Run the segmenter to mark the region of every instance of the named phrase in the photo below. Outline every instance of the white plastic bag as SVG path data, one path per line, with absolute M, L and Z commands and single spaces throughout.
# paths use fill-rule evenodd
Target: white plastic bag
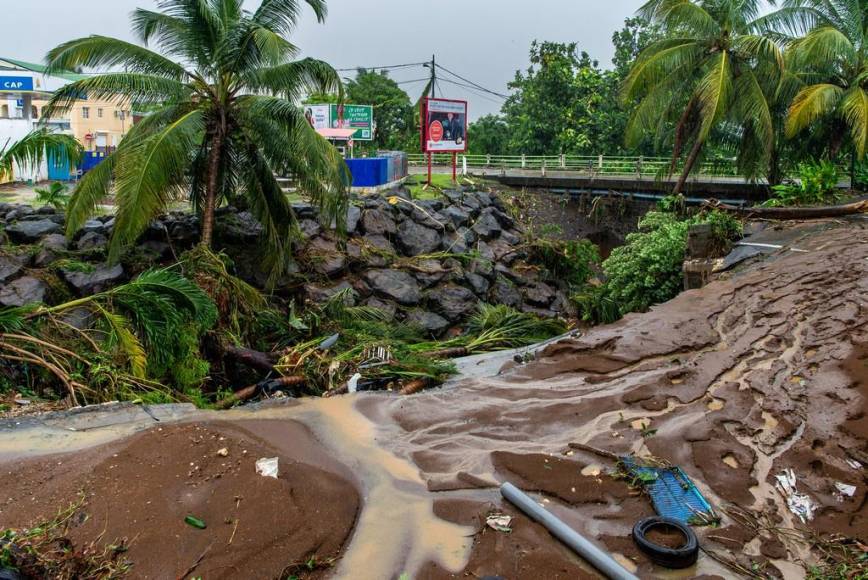
M 278 478 L 278 460 L 277 456 L 272 458 L 261 458 L 257 460 L 255 465 L 256 473 L 266 477 Z

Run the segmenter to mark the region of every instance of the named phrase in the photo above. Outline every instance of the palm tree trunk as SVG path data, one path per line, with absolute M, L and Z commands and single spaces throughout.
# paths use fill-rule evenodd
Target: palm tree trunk
M 202 218 L 202 227 L 201 244 L 207 247 L 211 246 L 213 235 L 214 216 L 219 179 L 220 161 L 220 152 L 222 145 L 222 133 L 218 130 L 213 140 L 208 162 L 208 175 L 206 187 L 206 196 Z
M 673 195 L 680 194 L 690 173 L 691 172 L 701 150 L 703 143 L 700 139 L 696 139 L 686 161 L 681 175 L 673 191 Z

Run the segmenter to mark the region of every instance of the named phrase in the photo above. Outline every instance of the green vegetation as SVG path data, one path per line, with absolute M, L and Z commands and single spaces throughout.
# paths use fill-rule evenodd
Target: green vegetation
M 67 192 L 68 188 L 60 182 L 54 182 L 47 188 L 34 188 L 36 195 L 35 202 L 42 206 L 51 206 L 58 210 L 64 210 L 68 204 L 70 197 Z
M 602 265 L 606 280 L 602 285 L 582 288 L 573 298 L 579 308 L 583 319 L 590 322 L 603 323 L 613 322 L 628 312 L 639 312 L 647 310 L 651 305 L 669 300 L 679 293 L 682 286 L 682 266 L 686 255 L 688 230 L 691 225 L 702 223 L 711 224 L 714 239 L 720 252 L 724 251 L 730 242 L 741 234 L 741 224 L 729 215 L 717 211 L 703 212 L 691 217 L 683 217 L 674 212 L 655 211 L 647 214 L 639 223 L 639 231 L 628 235 L 626 244 L 615 249 Z
M 132 16 L 133 29 L 142 43 L 156 45 L 160 52 L 114 38 L 91 36 L 67 42 L 50 51 L 46 60 L 51 71 L 85 68 L 108 68 L 125 71 L 95 75 L 69 84 L 54 93 L 44 116 L 67 110 L 83 93 L 93 98 L 153 105 L 153 112 L 132 127 L 116 151 L 86 175 L 75 191 L 68 210 L 67 231 L 76 232 L 111 190 L 115 192 L 118 208 L 109 254 L 116 261 L 124 247 L 136 240 L 151 220 L 177 198 L 187 196 L 202 216 L 202 245 L 211 245 L 215 207 L 241 197 L 264 228 L 264 241 L 270 247 L 268 269 L 276 275 L 288 266 L 292 241 L 298 238 L 294 212 L 274 176 L 293 173 L 300 188 L 319 206 L 323 220 L 342 219 L 346 208 L 347 169 L 338 152 L 314 131 L 295 102 L 300 95 L 315 90 L 341 90 L 340 78 L 327 63 L 308 58 L 293 62 L 298 49 L 285 38 L 296 28 L 300 6 L 294 1 L 266 0 L 253 11 L 244 11 L 241 0 L 211 3 L 188 0 L 165 0 L 159 4 L 161 12 L 139 9 Z M 319 21 L 325 19 L 325 0 L 307 0 Z
M 198 361 L 198 337 L 215 324 L 217 311 L 212 301 L 198 286 L 171 269 L 147 271 L 131 282 L 101 293 L 49 307 L 40 305 L 3 309 L 0 313 L 0 350 L 5 360 L 22 363 L 20 371 L 41 387 L 53 384 L 60 385 L 59 395 L 68 397 L 75 403 L 99 402 L 119 397 L 153 400 L 176 400 L 184 397 L 183 393 L 162 384 L 163 379 L 179 375 L 188 380 L 182 388 L 199 388 L 201 384 L 190 385 L 188 369 Z M 84 325 L 74 324 L 69 316 L 86 321 Z
M 761 165 L 767 165 L 774 138 L 773 122 L 767 94 L 777 83 L 783 67 L 783 55 L 779 46 L 770 38 L 753 33 L 761 6 L 759 1 L 732 0 L 691 2 L 667 0 L 650 0 L 639 10 L 642 16 L 662 26 L 666 36 L 641 52 L 624 84 L 624 100 L 642 99 L 626 130 L 627 143 L 635 145 L 651 135 L 662 135 L 671 140 L 672 160 L 671 172 L 675 171 L 678 161 L 684 164 L 674 192 L 679 194 L 714 130 L 726 124 L 740 124 L 744 132 L 736 147 L 742 159 L 751 159 L 754 163 L 742 164 L 741 170 L 747 173 Z
M 773 186 L 773 198 L 767 201 L 762 205 L 773 207 L 822 204 L 837 200 L 837 185 L 839 181 L 838 171 L 834 164 L 828 161 L 803 163 L 799 165 L 799 180 L 795 183 L 787 183 Z
M 443 190 L 456 188 L 457 186 L 467 182 L 465 178 L 459 177 L 459 184 L 453 183 L 451 174 L 437 173 L 432 173 L 432 183 L 429 187 L 427 184 L 427 175 L 410 175 L 404 184 L 409 190 L 411 197 L 418 200 L 433 199 L 439 199 Z

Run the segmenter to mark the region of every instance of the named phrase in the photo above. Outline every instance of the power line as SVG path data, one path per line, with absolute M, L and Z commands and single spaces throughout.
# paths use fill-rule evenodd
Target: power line
M 504 99 L 508 99 L 508 96 L 489 89 L 478 84 L 473 81 L 455 73 L 439 64 L 435 65 L 445 72 L 452 75 L 457 78 L 465 82 L 482 91 Z
M 472 86 L 447 79 L 441 79 L 437 82 L 442 81 L 454 85 L 462 87 L 470 91 L 475 95 L 483 99 L 496 104 L 502 104 L 502 101 L 498 101 L 488 96 Z M 502 97 L 498 97 L 502 99 Z
M 415 83 L 417 82 L 428 81 L 431 79 L 428 77 L 424 77 L 426 78 L 421 78 L 417 79 L 400 81 L 396 81 L 396 84 L 400 85 L 405 84 Z
M 425 64 L 430 64 L 423 62 L 416 63 L 408 63 L 395 65 L 375 66 L 371 67 L 359 66 L 344 68 L 334 69 L 338 72 L 356 71 L 362 69 L 369 71 L 375 71 L 380 70 L 404 68 L 416 66 L 421 66 Z

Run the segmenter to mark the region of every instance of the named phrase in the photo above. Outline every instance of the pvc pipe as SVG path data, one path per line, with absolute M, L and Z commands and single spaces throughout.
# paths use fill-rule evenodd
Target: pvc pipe
M 527 495 L 509 482 L 502 484 L 500 489 L 503 496 L 531 518 L 541 524 L 554 536 L 573 550 L 608 578 L 615 580 L 640 580 L 623 567 L 608 554 L 597 547 L 584 537 L 568 526 L 561 520 L 543 508 Z

